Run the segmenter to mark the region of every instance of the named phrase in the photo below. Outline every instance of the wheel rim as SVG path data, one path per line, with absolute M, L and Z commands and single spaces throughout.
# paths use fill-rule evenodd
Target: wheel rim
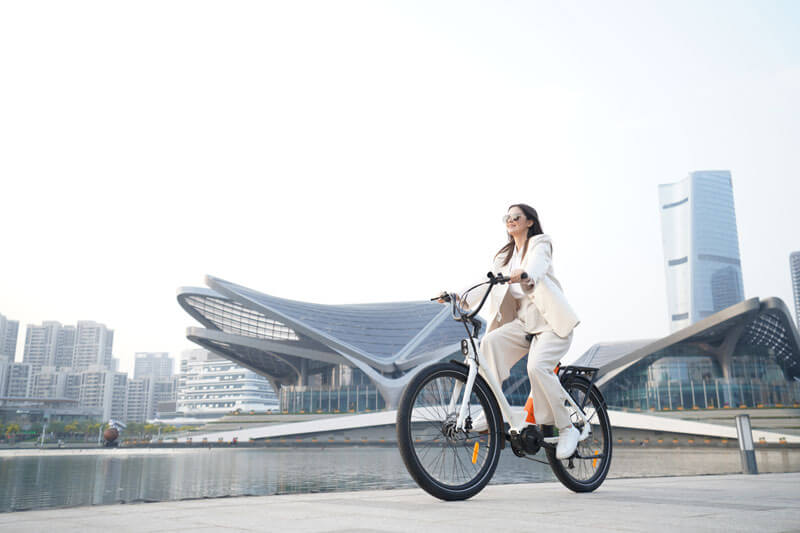
M 598 409 L 597 401 L 591 393 L 586 400 L 584 407 L 584 411 L 592 427 L 592 434 L 586 439 L 579 442 L 575 454 L 569 459 L 560 460 L 564 472 L 579 483 L 589 484 L 605 474 L 610 463 L 610 437 L 607 418 L 604 411 Z M 583 388 L 571 387 L 567 390 L 578 405 L 585 401 L 586 392 Z M 568 405 L 572 422 L 578 429 L 582 429 L 583 423 L 572 406 Z
M 456 400 L 454 412 L 448 412 L 456 383 L 464 383 L 464 376 L 456 373 L 437 373 L 424 382 L 417 391 L 412 404 L 410 431 L 410 441 L 416 460 L 426 476 L 436 483 L 451 490 L 465 489 L 471 487 L 486 475 L 490 468 L 497 444 L 496 424 L 488 406 L 488 400 L 475 385 L 470 398 L 468 414 L 475 422 L 481 413 L 486 412 L 489 419 L 489 433 L 481 435 L 473 431 L 466 432 L 455 429 L 457 412 L 460 407 L 463 391 Z

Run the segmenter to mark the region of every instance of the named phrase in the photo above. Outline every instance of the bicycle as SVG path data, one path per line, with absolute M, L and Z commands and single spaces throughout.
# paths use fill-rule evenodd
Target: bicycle
M 469 289 L 460 297 L 461 302 L 470 291 L 485 285 L 489 286 L 476 308 L 470 312 L 462 308 L 456 293 L 444 294 L 433 299 L 451 303 L 453 319 L 463 323 L 468 336 L 461 341 L 461 351 L 465 358 L 464 363 L 455 359 L 430 365 L 411 380 L 402 395 L 397 414 L 397 433 L 399 450 L 408 471 L 419 486 L 433 496 L 447 501 L 468 499 L 482 490 L 491 479 L 507 441 L 516 456 L 542 462 L 532 457 L 542 448 L 555 475 L 566 487 L 576 492 L 592 492 L 601 485 L 609 470 L 612 453 L 612 434 L 605 401 L 594 383 L 597 368 L 558 365 L 554 370 L 567 393 L 567 401 L 573 423 L 580 431 L 579 444 L 572 456 L 563 460 L 556 459 L 557 437 L 552 426 L 540 426 L 525 422 L 525 411 L 513 412 L 496 377 L 481 366 L 477 340 L 482 324 L 476 317 L 494 286 L 508 282 L 510 278 L 489 272 L 488 280 Z M 488 429 L 479 432 L 473 431 L 473 424 L 483 414 Z

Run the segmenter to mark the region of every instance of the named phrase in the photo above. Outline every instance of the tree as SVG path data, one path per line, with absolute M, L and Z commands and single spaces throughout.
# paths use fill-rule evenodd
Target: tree
M 144 424 L 137 422 L 128 422 L 125 432 L 132 436 L 136 435 L 136 438 L 141 438 L 144 431 Z
M 150 436 L 154 435 L 158 430 L 158 426 L 154 424 L 145 423 L 144 426 L 145 437 L 149 435 Z
M 79 425 L 77 421 L 72 421 L 64 427 L 64 432 L 66 432 L 71 438 L 75 438 L 75 434 L 79 432 Z
M 52 433 L 56 439 L 57 438 L 64 435 L 65 431 L 66 424 L 62 421 L 53 421 L 48 424 L 48 431 Z
M 85 434 L 85 440 L 89 440 L 97 434 L 100 430 L 103 425 L 102 423 L 87 423 Z

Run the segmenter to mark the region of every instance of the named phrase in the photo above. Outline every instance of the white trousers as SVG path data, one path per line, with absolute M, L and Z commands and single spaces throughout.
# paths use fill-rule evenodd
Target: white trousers
M 562 387 L 554 370 L 560 359 L 569 349 L 572 339 L 572 334 L 565 338 L 560 337 L 550 330 L 535 335 L 531 344 L 526 339 L 525 325 L 520 317 L 524 315 L 524 305 L 516 319 L 486 334 L 481 341 L 482 364 L 485 371 L 493 372 L 501 385 L 510 375 L 510 369 L 529 352 L 527 370 L 531 385 L 531 394 L 534 416 L 537 424 L 554 424 L 560 429 L 571 425 L 570 412 L 565 405 L 567 393 Z

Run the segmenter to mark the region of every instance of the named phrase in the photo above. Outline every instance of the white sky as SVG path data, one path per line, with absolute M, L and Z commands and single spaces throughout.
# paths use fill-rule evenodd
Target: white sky
M 800 247 L 798 204 L 800 197 L 800 2 L 248 2 L 168 1 L 104 2 L 2 2 L 0 15 L 0 313 L 21 322 L 18 356 L 21 360 L 25 323 L 94 319 L 115 329 L 114 351 L 122 370 L 132 371 L 134 351 L 179 351 L 192 347 L 183 334 L 195 322 L 175 303 L 178 286 L 202 286 L 207 273 L 279 296 L 324 303 L 420 300 L 482 276 L 505 237 L 500 218 L 510 203 L 525 202 L 538 208 L 545 231 L 555 237 L 555 270 L 582 319 L 569 357 L 577 356 L 594 342 L 663 336 L 669 333 L 656 184 L 682 180 L 691 170 L 728 169 L 732 171 L 746 296 L 778 296 L 792 307 L 788 255 Z

